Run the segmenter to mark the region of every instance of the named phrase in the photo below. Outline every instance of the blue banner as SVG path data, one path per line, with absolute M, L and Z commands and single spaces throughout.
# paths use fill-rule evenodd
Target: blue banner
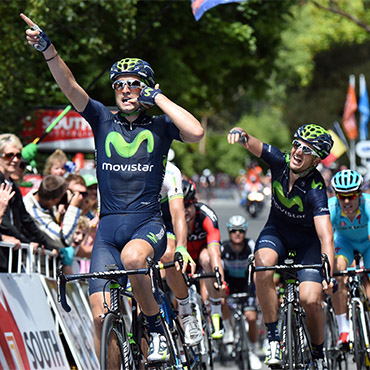
M 360 112 L 359 135 L 359 139 L 362 140 L 367 140 L 368 138 L 368 122 L 370 117 L 369 104 L 369 100 L 368 95 L 365 78 L 361 73 L 360 78 L 360 94 L 358 107 L 358 111 Z
M 231 3 L 236 2 L 247 1 L 249 0 L 191 0 L 192 2 L 191 6 L 193 14 L 197 22 L 200 19 L 204 13 L 210 9 L 218 5 L 223 4 Z

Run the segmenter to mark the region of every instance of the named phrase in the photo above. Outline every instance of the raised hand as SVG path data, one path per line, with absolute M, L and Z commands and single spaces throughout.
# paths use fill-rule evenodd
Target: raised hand
M 26 30 L 26 37 L 28 44 L 32 46 L 37 50 L 41 52 L 45 51 L 49 46 L 50 46 L 51 42 L 47 35 L 44 31 L 42 31 L 40 27 L 32 21 L 32 20 L 22 13 L 21 12 L 20 16 L 27 24 L 30 28 L 31 29 Z

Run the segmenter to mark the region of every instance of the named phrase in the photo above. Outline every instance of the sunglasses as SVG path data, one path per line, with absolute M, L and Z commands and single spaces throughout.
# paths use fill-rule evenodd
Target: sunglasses
M 187 208 L 191 206 L 191 205 L 195 203 L 194 201 L 188 201 L 184 202 L 184 207 Z
M 229 233 L 237 233 L 237 232 L 241 233 L 245 233 L 245 230 L 241 229 L 233 229 L 229 231 L 231 232 Z
M 303 154 L 317 156 L 319 155 L 311 148 L 303 144 L 297 140 L 293 140 L 292 144 L 293 146 L 296 150 L 300 148 L 302 148 L 302 150 Z
M 357 199 L 359 197 L 360 193 L 343 194 L 339 194 L 337 193 L 336 195 L 338 199 L 343 201 L 347 199 L 348 200 L 350 201 L 353 200 Z
M 123 90 L 123 89 L 126 84 L 129 89 L 134 89 L 143 88 L 147 87 L 144 83 L 138 80 L 134 79 L 129 79 L 127 80 L 122 80 L 116 81 L 112 84 L 112 88 L 117 91 Z
M 21 159 L 22 158 L 22 154 L 20 153 L 14 153 L 10 152 L 8 153 L 4 153 L 3 152 L 2 157 L 5 159 L 10 161 L 11 160 L 15 157 L 18 159 Z

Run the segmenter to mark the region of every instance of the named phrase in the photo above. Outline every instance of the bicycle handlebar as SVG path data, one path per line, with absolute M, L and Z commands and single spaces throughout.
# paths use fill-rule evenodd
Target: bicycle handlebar
M 327 255 L 323 253 L 321 256 L 323 261 L 322 264 L 309 264 L 305 265 L 301 264 L 287 264 L 267 266 L 254 266 L 254 255 L 250 255 L 248 259 L 248 276 L 247 280 L 248 284 L 248 289 L 250 290 L 252 286 L 252 278 L 254 271 L 256 272 L 273 270 L 277 270 L 294 271 L 306 269 L 314 269 L 323 270 L 324 274 L 324 278 L 329 285 L 331 278 L 330 273 L 331 269 L 329 260 Z
M 370 268 L 353 268 L 349 267 L 349 268 L 345 270 L 335 271 L 333 274 L 333 276 L 354 276 L 358 274 L 369 274 L 370 272 Z
M 76 274 L 64 275 L 61 269 L 58 270 L 57 281 L 57 299 L 58 301 L 66 312 L 70 312 L 71 308 L 68 304 L 66 298 L 66 283 L 71 281 L 92 278 L 97 278 L 110 280 L 119 278 L 126 275 L 143 275 L 148 274 L 148 268 L 139 268 L 141 269 L 125 270 L 116 270 L 96 272 L 90 273 Z

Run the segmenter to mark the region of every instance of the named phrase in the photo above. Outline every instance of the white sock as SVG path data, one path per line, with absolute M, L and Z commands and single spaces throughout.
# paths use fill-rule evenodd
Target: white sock
M 347 319 L 347 315 L 345 312 L 344 314 L 338 315 L 336 315 L 337 325 L 338 323 L 338 329 L 339 333 L 345 332 L 349 332 L 349 320 Z
M 189 294 L 186 298 L 182 299 L 180 299 L 176 298 L 176 299 L 178 303 L 179 314 L 181 318 L 182 317 L 187 316 L 192 314 L 189 298 Z
M 222 319 L 222 307 L 221 302 L 222 302 L 221 298 L 219 298 L 213 299 L 215 298 L 210 298 L 209 300 L 211 304 L 211 315 L 215 314 L 219 314 Z

